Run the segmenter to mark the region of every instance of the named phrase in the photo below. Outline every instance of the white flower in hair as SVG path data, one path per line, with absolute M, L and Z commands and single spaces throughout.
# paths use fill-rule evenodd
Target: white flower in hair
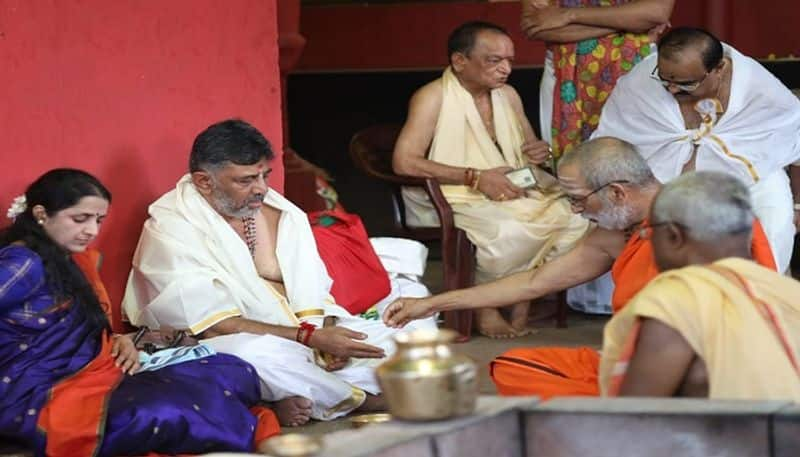
M 20 195 L 13 200 L 12 203 L 7 212 L 7 217 L 13 220 L 27 209 L 27 204 L 25 195 Z

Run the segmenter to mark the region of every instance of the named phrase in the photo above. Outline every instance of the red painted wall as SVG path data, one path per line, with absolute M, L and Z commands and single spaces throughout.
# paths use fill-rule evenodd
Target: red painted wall
M 113 192 L 113 206 L 97 244 L 105 256 L 102 273 L 115 303 L 121 298 L 132 255 L 149 203 L 171 188 L 186 170 L 192 138 L 209 124 L 228 117 L 242 117 L 260 128 L 277 148 L 282 145 L 276 11 L 276 0 L 165 0 L 161 1 L 113 0 L 62 1 L 58 0 L 0 0 L 0 162 L 4 167 L 0 188 L 1 218 L 13 197 L 22 193 L 26 185 L 47 169 L 66 166 L 82 168 L 98 176 Z M 282 160 L 275 160 L 272 186 L 283 190 Z
M 450 32 L 458 25 L 469 20 L 486 20 L 502 25 L 511 33 L 515 43 L 517 65 L 541 65 L 544 53 L 543 43 L 527 41 L 519 31 L 520 3 L 515 1 L 495 3 L 468 1 L 374 5 L 364 4 L 325 6 L 306 6 L 301 11 L 301 33 L 307 38 L 307 45 L 297 70 L 387 69 L 398 68 L 437 68 L 446 65 L 446 40 Z M 713 30 L 723 39 L 748 54 L 758 57 L 765 57 L 772 53 L 782 57 L 792 53 L 800 56 L 800 42 L 793 31 L 800 22 L 800 4 L 793 0 L 677 0 L 671 24 L 704 27 Z
M 797 29 L 800 24 L 800 4 L 795 0 L 729 0 L 731 4 L 727 27 L 731 42 L 746 54 L 764 58 L 772 54 L 778 57 L 784 57 L 790 55 L 800 58 L 800 40 Z

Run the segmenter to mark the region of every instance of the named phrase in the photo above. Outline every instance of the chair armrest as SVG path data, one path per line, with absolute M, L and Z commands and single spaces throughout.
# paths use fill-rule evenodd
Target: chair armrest
M 435 178 L 424 178 L 423 181 L 425 189 L 439 217 L 443 235 L 444 234 L 452 233 L 455 229 L 452 208 L 442 193 L 439 181 Z

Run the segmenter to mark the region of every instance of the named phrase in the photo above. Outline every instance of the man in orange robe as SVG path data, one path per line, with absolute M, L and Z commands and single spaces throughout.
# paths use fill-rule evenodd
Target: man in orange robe
M 558 180 L 574 211 L 593 221 L 598 225 L 570 252 L 532 271 L 521 272 L 490 283 L 420 299 L 401 298 L 387 308 L 383 318 L 389 326 L 401 326 L 411 320 L 429 316 L 442 311 L 492 306 L 497 307 L 541 297 L 593 279 L 611 269 L 615 285 L 612 307 L 616 312 L 651 279 L 658 274 L 649 240 L 643 239 L 639 232 L 648 230 L 646 219 L 651 205 L 661 186 L 633 145 L 618 139 L 605 137 L 594 139 L 584 143 L 560 160 L 558 170 Z M 597 379 L 600 358 L 596 350 L 586 347 L 574 348 L 517 348 L 506 352 L 491 363 L 491 374 L 499 392 L 504 395 L 537 395 L 543 398 L 571 395 L 599 395 Z M 753 228 L 752 257 L 764 266 L 775 269 L 775 264 L 765 234 L 757 220 Z

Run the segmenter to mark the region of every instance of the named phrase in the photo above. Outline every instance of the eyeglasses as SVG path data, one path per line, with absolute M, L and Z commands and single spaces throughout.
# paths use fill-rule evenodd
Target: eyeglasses
M 614 180 L 600 186 L 589 193 L 583 196 L 578 197 L 569 195 L 565 195 L 565 197 L 571 205 L 576 206 L 583 206 L 586 200 L 592 195 L 607 187 L 612 184 L 627 184 L 631 182 L 628 180 Z
M 692 92 L 696 90 L 706 79 L 709 76 L 710 72 L 706 72 L 704 76 L 700 80 L 692 82 L 677 83 L 675 82 L 662 79 L 658 73 L 658 67 L 656 66 L 651 73 L 650 77 L 655 80 L 659 82 L 663 87 L 668 88 L 671 86 L 673 86 L 683 91 L 688 92 Z

